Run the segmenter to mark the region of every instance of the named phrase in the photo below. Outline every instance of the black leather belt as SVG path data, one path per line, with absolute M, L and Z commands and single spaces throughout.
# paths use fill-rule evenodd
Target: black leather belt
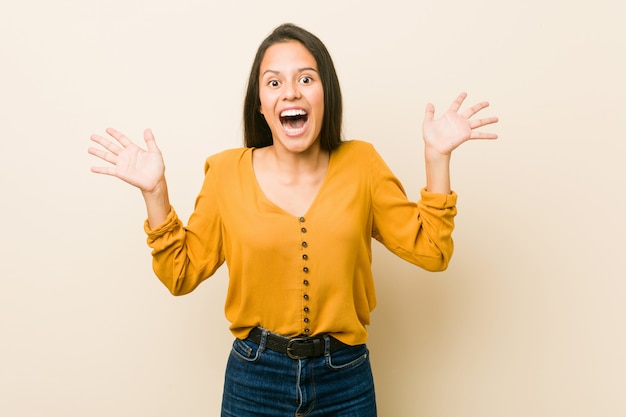
M 325 350 L 325 340 L 323 336 L 309 337 L 304 336 L 291 338 L 282 336 L 274 333 L 269 332 L 266 337 L 265 347 L 273 351 L 283 353 L 293 359 L 302 359 L 324 355 Z M 251 330 L 248 337 L 255 343 L 260 344 L 262 338 L 263 332 L 262 328 L 257 327 Z M 349 346 L 329 335 L 330 352 Z

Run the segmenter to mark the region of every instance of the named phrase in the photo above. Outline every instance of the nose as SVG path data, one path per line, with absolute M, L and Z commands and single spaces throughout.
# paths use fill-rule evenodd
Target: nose
M 300 91 L 297 82 L 287 82 L 284 84 L 283 91 L 283 100 L 293 100 L 299 98 L 300 98 Z

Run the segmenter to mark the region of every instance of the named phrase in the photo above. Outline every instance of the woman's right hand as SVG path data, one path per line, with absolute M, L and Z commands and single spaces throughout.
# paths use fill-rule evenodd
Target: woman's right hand
M 144 193 L 152 193 L 159 184 L 164 183 L 164 175 L 165 167 L 161 152 L 157 146 L 152 131 L 148 129 L 144 131 L 144 139 L 147 149 L 142 149 L 121 133 L 109 127 L 106 131 L 116 142 L 104 137 L 95 134 L 91 136 L 91 140 L 103 148 L 90 147 L 87 152 L 107 162 L 109 166 L 95 166 L 91 168 L 92 172 L 116 177 L 138 188 Z

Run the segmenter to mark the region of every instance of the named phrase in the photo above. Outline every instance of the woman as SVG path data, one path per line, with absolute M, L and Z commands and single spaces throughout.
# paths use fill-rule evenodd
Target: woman
M 408 201 L 402 186 L 370 144 L 361 141 L 341 141 L 342 102 L 337 76 L 329 53 L 317 37 L 296 25 L 284 24 L 275 29 L 260 45 L 252 67 L 244 107 L 244 148 L 227 150 L 206 159 L 205 180 L 186 228 L 168 201 L 163 159 L 150 129 L 143 134 L 147 149 L 141 149 L 118 131 L 106 129 L 116 142 L 94 134 L 91 139 L 104 148 L 90 148 L 88 152 L 111 164 L 91 171 L 117 177 L 141 189 L 148 212 L 145 228 L 152 251 L 154 272 L 174 295 L 189 293 L 226 261 L 230 277 L 225 310 L 235 341 L 227 364 L 222 409 L 222 416 L 376 416 L 375 394 L 366 342 L 370 313 L 376 304 L 371 265 L 371 237 L 378 240 L 399 257 L 430 271 L 445 270 L 452 254 L 456 194 L 450 190 L 449 164 L 451 152 L 468 139 L 496 139 L 496 134 L 479 132 L 474 129 L 497 122 L 497 118 L 470 119 L 489 104 L 484 101 L 458 114 L 466 94 L 461 94 L 441 118 L 434 119 L 434 106 L 427 104 L 423 126 L 427 183 L 417 203 Z

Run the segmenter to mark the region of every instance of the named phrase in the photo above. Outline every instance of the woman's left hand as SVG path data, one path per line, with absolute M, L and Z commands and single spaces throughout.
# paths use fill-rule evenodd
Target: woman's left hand
M 468 140 L 481 139 L 497 139 L 497 134 L 477 131 L 475 129 L 498 122 L 498 117 L 491 117 L 480 119 L 471 119 L 476 113 L 489 106 L 489 102 L 481 102 L 460 113 L 459 110 L 467 95 L 466 93 L 461 93 L 451 105 L 447 111 L 438 119 L 434 118 L 435 109 L 433 104 L 429 103 L 426 107 L 425 116 L 422 128 L 423 132 L 423 136 L 426 148 L 442 155 L 450 155 L 453 150 Z

